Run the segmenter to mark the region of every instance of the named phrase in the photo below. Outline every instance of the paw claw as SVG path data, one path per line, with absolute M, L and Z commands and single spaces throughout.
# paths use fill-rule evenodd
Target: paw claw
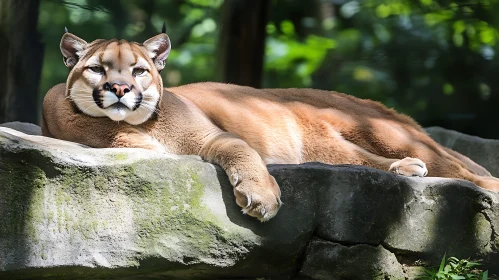
M 246 185 L 247 182 L 243 180 L 234 190 L 237 204 L 242 207 L 242 213 L 256 218 L 262 222 L 268 221 L 276 215 L 282 203 L 279 197 L 280 193 L 281 192 L 275 193 L 272 190 L 277 187 L 275 180 L 271 180 L 272 186 L 266 188 L 258 184 L 254 185 L 254 182 L 249 182 L 253 184 Z
M 259 199 L 255 199 L 246 207 L 242 208 L 242 213 L 256 218 L 262 222 L 265 222 L 269 220 L 274 217 L 282 204 L 279 199 L 275 202 L 277 203 L 264 203 Z

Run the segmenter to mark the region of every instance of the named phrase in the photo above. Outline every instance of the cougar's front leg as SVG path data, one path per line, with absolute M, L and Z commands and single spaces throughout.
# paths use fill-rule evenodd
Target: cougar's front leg
M 244 141 L 228 133 L 222 133 L 214 137 L 203 146 L 200 151 L 200 156 L 210 162 L 220 165 L 225 171 L 229 178 L 230 182 L 234 188 L 234 192 L 237 204 L 242 208 L 243 213 L 257 218 L 261 221 L 267 221 L 276 215 L 282 203 L 280 199 L 280 190 L 273 176 L 268 173 L 266 166 L 258 153 Z

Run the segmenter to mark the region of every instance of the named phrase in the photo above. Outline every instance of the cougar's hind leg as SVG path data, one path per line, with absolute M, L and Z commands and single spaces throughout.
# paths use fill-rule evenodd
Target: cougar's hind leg
M 425 163 L 428 170 L 428 176 L 437 177 L 454 178 L 467 180 L 472 182 L 483 188 L 494 190 L 499 190 L 499 180 L 493 179 L 493 177 L 486 177 L 489 173 L 470 160 L 461 155 L 456 152 L 448 150 L 436 142 L 422 130 L 410 128 L 397 123 L 378 122 L 376 127 L 372 128 L 370 138 L 377 140 L 370 143 L 375 143 L 374 150 L 380 149 L 385 151 L 392 157 L 397 157 L 401 158 L 407 156 L 420 159 Z
M 491 173 L 489 171 L 466 156 L 460 153 L 446 147 L 443 147 L 446 152 L 454 157 L 458 159 L 466 165 L 470 169 L 476 173 L 476 174 L 481 176 L 492 177 Z
M 479 186 L 486 189 L 491 190 L 489 191 L 499 192 L 499 179 L 494 177 L 489 177 L 483 176 L 485 177 L 480 177 L 476 179 L 478 180 L 472 183 L 474 183 Z
M 499 192 L 499 178 L 491 177 L 485 169 L 469 159 L 469 162 L 464 162 L 457 158 L 452 156 L 453 153 L 444 156 L 440 156 L 433 154 L 429 157 L 421 155 L 422 160 L 415 158 L 407 157 L 400 160 L 387 158 L 373 154 L 359 146 L 351 144 L 355 146 L 356 152 L 364 157 L 369 166 L 384 170 L 390 171 L 400 175 L 409 176 L 417 176 L 422 177 L 428 175 L 427 163 L 433 176 L 439 177 L 454 178 L 468 180 L 481 187 L 495 192 Z M 434 153 L 429 147 L 426 153 Z M 480 176 L 480 172 L 485 175 Z M 471 163 L 475 164 L 476 166 L 472 165 Z M 426 163 L 423 161 L 426 159 Z
M 392 172 L 396 174 L 412 177 L 423 177 L 427 175 L 428 171 L 425 163 L 421 160 L 417 158 L 408 157 L 401 159 L 396 159 L 388 158 L 374 154 L 355 144 L 348 141 L 349 140 L 344 140 L 348 146 L 354 150 L 357 155 L 361 157 L 368 166 L 383 170 Z
M 493 191 L 499 191 L 499 179 L 489 176 L 490 173 L 480 166 L 464 156 L 441 146 L 435 142 L 429 141 L 422 141 L 417 143 L 417 148 L 409 150 L 409 155 L 417 157 L 425 162 L 429 171 L 429 176 L 462 179 L 470 181 L 483 188 Z
M 469 166 L 464 167 L 460 164 L 463 162 L 457 158 L 453 158 L 453 161 L 446 158 L 440 163 L 441 166 L 444 165 L 446 166 L 445 170 L 441 176 L 437 174 L 433 176 L 438 176 L 450 178 L 455 178 L 467 180 L 472 182 L 477 185 L 481 187 L 495 192 L 499 192 L 499 179 L 491 176 L 482 176 L 475 173 L 472 168 L 468 167 Z M 431 165 L 430 166 L 430 170 L 432 170 Z
M 437 143 L 427 135 L 422 133 L 416 133 L 420 135 L 414 135 L 413 139 L 418 139 L 418 141 L 412 141 L 408 146 L 412 148 L 400 152 L 407 152 L 409 156 L 417 157 L 425 162 L 429 171 L 429 176 L 462 179 L 470 181 L 483 188 L 495 191 L 499 191 L 499 179 L 490 176 L 490 173 L 482 167 L 463 155 L 444 147 Z

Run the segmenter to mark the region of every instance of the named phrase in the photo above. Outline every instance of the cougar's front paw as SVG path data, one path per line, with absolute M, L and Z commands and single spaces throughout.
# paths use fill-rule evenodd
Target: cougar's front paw
M 415 158 L 406 157 L 406 158 L 397 161 L 391 164 L 389 171 L 400 175 L 409 176 L 416 176 L 423 177 L 427 175 L 428 171 L 424 162 L 419 159 Z
M 243 180 L 234 187 L 234 192 L 237 204 L 242 208 L 242 212 L 258 219 L 262 222 L 267 221 L 276 215 L 282 203 L 280 199 L 280 190 L 273 176 L 268 175 L 268 179 L 263 182 L 259 182 L 256 180 Z

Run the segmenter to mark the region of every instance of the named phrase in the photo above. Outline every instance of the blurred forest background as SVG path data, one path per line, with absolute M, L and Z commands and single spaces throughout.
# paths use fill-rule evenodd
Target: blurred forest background
M 424 126 L 437 125 L 488 138 L 499 138 L 499 28 L 499 0 L 216 0 L 0 0 L 0 82 L 4 89 L 0 92 L 0 122 L 16 120 L 40 123 L 41 100 L 51 86 L 65 81 L 68 71 L 62 61 L 59 44 L 65 26 L 74 34 L 88 41 L 100 38 L 121 38 L 139 42 L 158 34 L 164 21 L 172 43 L 172 51 L 162 74 L 166 87 L 201 81 L 220 81 L 262 87 L 309 87 L 343 92 L 359 97 L 377 100 L 413 117 Z

